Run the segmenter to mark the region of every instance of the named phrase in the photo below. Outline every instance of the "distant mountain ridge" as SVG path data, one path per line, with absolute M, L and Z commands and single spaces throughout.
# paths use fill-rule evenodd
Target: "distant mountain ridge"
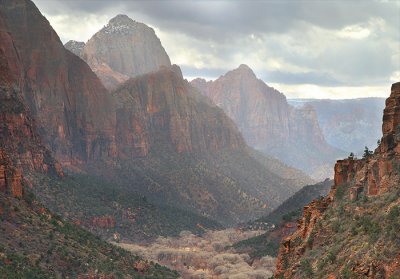
M 381 127 L 381 115 L 385 105 L 385 98 L 360 98 L 358 99 L 328 100 L 322 99 L 298 99 L 288 100 L 289 104 L 296 106 L 310 105 L 315 109 L 320 127 L 328 143 L 349 153 L 352 152 L 361 156 L 365 145 L 373 149 L 377 144 L 377 140 L 382 136 Z
M 208 97 L 231 117 L 238 126 L 249 145 L 265 153 L 273 156 L 292 166 L 300 169 L 315 177 L 320 179 L 333 176 L 328 167 L 343 152 L 327 144 L 318 123 L 316 113 L 312 106 L 305 106 L 301 108 L 295 108 L 289 105 L 284 95 L 275 89 L 268 86 L 262 80 L 258 79 L 252 70 L 246 65 L 241 65 L 236 69 L 228 72 L 214 81 L 206 81 L 202 79 L 195 79 L 190 83 L 200 90 L 202 94 Z

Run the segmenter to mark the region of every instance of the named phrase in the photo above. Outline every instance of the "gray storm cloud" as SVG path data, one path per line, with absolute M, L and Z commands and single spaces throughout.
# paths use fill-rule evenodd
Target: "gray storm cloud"
M 371 88 L 365 95 L 374 95 L 371 87 L 386 86 L 400 78 L 400 4 L 396 1 L 131 1 L 117 0 L 113 1 L 99 0 L 68 1 L 56 0 L 33 0 L 44 13 L 63 40 L 73 39 L 84 41 L 88 39 L 88 31 L 82 32 L 85 24 L 100 27 L 106 23 L 105 18 L 110 18 L 119 13 L 124 13 L 155 28 L 171 58 L 172 62 L 181 65 L 184 73 L 189 78 L 199 76 L 210 78 L 215 78 L 243 63 L 247 64 L 268 83 L 287 85 L 300 85 L 309 84 L 324 87 L 336 87 L 341 86 Z

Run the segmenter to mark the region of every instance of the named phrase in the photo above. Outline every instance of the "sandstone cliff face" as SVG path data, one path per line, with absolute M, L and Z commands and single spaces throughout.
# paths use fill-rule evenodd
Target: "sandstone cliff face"
M 345 276 L 354 276 L 358 278 L 396 278 L 400 275 L 398 237 L 400 210 L 399 205 L 400 177 L 398 168 L 400 157 L 399 140 L 400 106 L 400 82 L 392 85 L 391 95 L 386 102 L 386 107 L 384 111 L 382 128 L 383 136 L 380 144 L 373 154 L 359 160 L 351 158 L 337 161 L 335 168 L 334 186 L 326 198 L 314 201 L 304 208 L 303 218 L 299 221 L 297 231 L 283 241 L 278 258 L 276 277 L 281 278 L 299 278 L 307 274 L 319 275 L 324 274 L 330 278 L 341 278 Z
M 171 66 L 170 59 L 161 44 L 153 29 L 142 23 L 134 21 L 125 15 L 119 15 L 110 20 L 108 24 L 91 38 L 84 47 L 81 57 L 85 60 L 99 77 L 107 88 L 112 89 L 130 77 L 133 77 L 158 70 L 162 66 Z
M 54 160 L 47 149 L 43 147 L 41 140 L 37 132 L 37 128 L 36 123 L 31 116 L 31 113 L 26 106 L 19 86 L 21 69 L 21 62 L 15 46 L 15 42 L 8 31 L 4 20 L 0 17 L 0 38 L 1 42 L 0 49 L 0 148 L 3 153 L 2 157 L 10 159 L 16 170 L 13 175 L 14 179 L 9 178 L 7 184 L 14 185 L 20 185 L 22 170 L 47 172 L 50 171 L 62 175 L 62 171 L 60 165 Z M 16 191 L 21 195 L 22 191 Z M 10 155 L 8 157 L 4 154 Z
M 113 102 L 99 80 L 86 64 L 64 48 L 59 38 L 48 22 L 40 13 L 32 2 L 23 0 L 12 1 L 7 0 L 0 3 L 0 11 L 3 24 L 3 34 L 8 33 L 8 40 L 12 40 L 12 48 L 5 47 L 4 52 L 11 69 L 13 77 L 21 90 L 25 102 L 38 123 L 38 129 L 43 137 L 45 142 L 58 160 L 65 164 L 73 162 L 83 162 L 98 158 L 105 154 L 111 158 L 115 152 L 113 133 L 110 133 L 115 125 L 115 120 L 109 104 Z M 11 49 L 16 51 L 18 59 L 12 54 Z
M 209 152 L 225 148 L 243 148 L 245 144 L 240 134 L 231 120 L 224 115 L 219 109 L 197 98 L 192 87 L 183 78 L 178 65 L 170 68 L 164 68 L 159 71 L 136 78 L 127 82 L 114 92 L 117 102 L 117 148 L 119 157 L 135 157 L 146 156 L 153 145 L 172 144 L 177 153 L 188 152 L 198 153 Z
M 15 42 L 8 31 L 4 20 L 0 17 L 0 39 L 1 43 L 0 48 L 0 192 L 3 192 L 13 197 L 21 198 L 23 194 L 23 185 L 25 180 L 22 174 L 24 172 L 36 171 L 57 173 L 63 175 L 60 165 L 54 161 L 49 152 L 42 144 L 36 130 L 36 125 L 24 103 L 22 94 L 19 88 L 19 75 L 22 67 L 18 52 L 15 47 Z
M 242 65 L 237 69 L 232 71 L 221 77 L 213 82 L 206 82 L 205 80 L 199 79 L 192 81 L 192 85 L 196 87 L 216 104 L 222 108 L 237 124 L 249 144 L 259 149 L 274 147 L 277 142 L 283 142 L 287 141 L 289 134 L 289 116 L 290 112 L 284 95 L 274 89 L 269 87 L 259 80 L 248 66 Z
M 37 133 L 35 121 L 30 117 L 30 113 L 25 107 L 21 96 L 18 90 L 14 88 L 0 87 L 0 148 L 3 148 L 7 153 L 12 155 L 11 158 L 18 169 L 19 168 L 29 171 L 52 172 L 62 175 L 61 166 L 52 157 L 50 152 L 42 145 L 41 140 Z
M 263 81 L 259 80 L 248 66 L 242 65 L 237 69 L 231 71 L 214 81 L 207 82 L 202 79 L 195 79 L 191 83 L 227 113 L 235 122 L 249 145 L 281 160 L 290 165 L 301 169 L 309 174 L 314 174 L 316 178 L 325 178 L 333 175 L 317 169 L 322 165 L 333 162 L 340 152 L 327 144 L 318 123 L 315 111 L 311 106 L 305 106 L 301 108 L 295 108 L 289 105 L 284 95 L 278 91 L 266 85 Z

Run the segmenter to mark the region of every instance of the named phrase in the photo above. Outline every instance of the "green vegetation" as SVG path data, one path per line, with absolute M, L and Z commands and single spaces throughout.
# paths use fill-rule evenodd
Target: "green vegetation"
M 368 147 L 366 145 L 365 147 L 362 158 L 364 159 L 368 159 L 369 158 L 373 155 L 373 151 L 370 151 Z
M 100 166 L 97 164 L 92 166 L 93 173 L 102 177 L 103 183 L 108 183 L 125 194 L 138 193 L 145 196 L 151 204 L 160 204 L 177 206 L 181 209 L 187 210 L 217 221 L 226 226 L 236 224 L 241 221 L 255 218 L 265 213 L 264 205 L 275 207 L 292 193 L 300 187 L 291 179 L 287 179 L 275 174 L 267 169 L 264 164 L 253 158 L 247 150 L 225 148 L 212 153 L 205 152 L 201 154 L 177 153 L 172 145 L 164 144 L 162 140 L 154 144 L 148 156 L 142 158 L 128 159 L 120 162 L 106 173 L 95 173 L 100 169 L 107 169 L 107 165 Z M 162 138 L 162 134 L 156 136 Z
M 93 232 L 105 238 L 112 238 L 115 232 L 120 234 L 122 239 L 137 240 L 146 239 L 160 235 L 167 236 L 176 236 L 183 230 L 189 230 L 195 233 L 203 233 L 205 228 L 223 228 L 218 223 L 209 219 L 184 210 L 162 205 L 155 205 L 148 202 L 145 196 L 140 195 L 117 184 L 113 184 L 96 177 L 84 175 L 67 175 L 63 178 L 52 177 L 35 174 L 34 178 L 35 184 L 34 190 L 42 202 L 46 204 L 51 210 L 60 214 L 65 214 L 72 221 L 76 221 Z M 115 226 L 108 226 L 102 227 L 93 223 L 93 218 L 99 218 L 106 216 L 112 218 L 115 222 Z M 68 199 L 63 198 L 68 195 Z
M 244 240 L 236 243 L 232 246 L 235 250 L 239 252 L 248 253 L 251 258 L 260 258 L 269 255 L 275 257 L 277 256 L 279 248 L 279 244 L 280 244 L 279 240 L 271 238 L 268 232 L 264 234 Z
M 271 223 L 277 225 L 282 221 L 287 222 L 295 220 L 301 217 L 303 212 L 303 207 L 309 203 L 313 200 L 326 195 L 329 191 L 334 181 L 328 179 L 324 181 L 313 185 L 309 185 L 305 186 L 285 201 L 272 212 L 268 215 L 264 217 L 260 218 L 248 224 L 267 223 Z
M 359 278 L 360 274 L 353 270 L 360 267 L 360 262 L 364 266 L 374 265 L 374 278 L 384 278 L 386 272 L 382 267 L 385 263 L 389 263 L 397 256 L 400 249 L 400 244 L 398 232 L 400 228 L 400 188 L 399 184 L 389 188 L 387 192 L 376 196 L 366 197 L 364 193 L 358 200 L 349 200 L 350 184 L 342 184 L 337 187 L 334 201 L 323 214 L 311 234 L 309 238 L 303 239 L 299 238 L 292 242 L 293 247 L 305 247 L 305 251 L 301 258 L 300 267 L 295 276 L 302 278 L 326 278 L 326 274 L 334 274 L 343 278 Z M 323 239 L 324 245 L 319 245 Z
M 305 278 L 312 278 L 313 274 L 313 270 L 309 260 L 307 259 L 303 259 L 300 263 L 300 269 L 302 273 L 307 277 Z
M 332 180 L 324 180 L 326 181 L 313 185 L 309 185 L 304 187 L 284 202 L 277 208 L 268 215 L 251 222 L 246 225 L 246 228 L 250 228 L 254 227 L 267 229 L 269 231 L 261 235 L 238 242 L 232 246 L 236 251 L 241 252 L 248 253 L 251 258 L 260 258 L 267 255 L 276 257 L 278 253 L 279 247 L 281 240 L 281 232 L 286 230 L 285 225 L 291 222 L 293 223 L 302 216 L 304 206 L 313 200 L 327 194 L 332 184 Z M 313 237 L 308 240 L 308 245 L 312 247 L 313 241 Z M 295 224 L 293 224 L 293 228 L 295 228 Z M 274 224 L 274 229 L 272 226 Z
M 177 273 L 159 265 L 145 263 L 145 269 L 140 272 L 134 268 L 135 263 L 141 260 L 136 256 L 120 248 L 114 246 L 102 240 L 98 237 L 64 220 L 59 216 L 53 214 L 32 198 L 32 194 L 26 194 L 23 199 L 11 198 L 0 192 L 0 206 L 9 205 L 10 209 L 1 213 L 4 222 L 0 222 L 0 278 L 64 278 L 68 277 L 76 278 L 81 275 L 114 276 L 114 278 L 123 278 L 127 276 L 131 278 L 178 278 Z

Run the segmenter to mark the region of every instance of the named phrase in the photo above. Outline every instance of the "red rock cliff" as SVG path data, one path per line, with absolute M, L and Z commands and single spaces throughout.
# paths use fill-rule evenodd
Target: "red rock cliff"
M 223 148 L 239 148 L 245 145 L 244 141 L 231 120 L 225 116 L 221 110 L 201 99 L 187 81 L 183 80 L 179 67 L 174 66 L 169 68 L 165 67 L 159 71 L 130 80 L 114 92 L 117 102 L 117 145 L 119 156 L 146 156 L 153 144 L 172 144 L 177 152 L 200 152 L 216 150 Z
M 0 126 L 0 191 L 9 194 L 14 197 L 22 197 L 24 180 L 22 173 L 25 171 L 36 171 L 47 172 L 51 171 L 60 175 L 63 175 L 60 165 L 54 161 L 47 149 L 43 147 L 40 138 L 37 134 L 35 121 L 31 118 L 29 109 L 25 106 L 21 92 L 18 87 L 18 76 L 20 72 L 21 66 L 18 54 L 14 46 L 14 42 L 10 34 L 6 31 L 5 22 L 0 17 Z
M 251 69 L 246 65 L 240 65 L 238 68 L 227 73 L 214 81 L 207 82 L 202 79 L 195 79 L 190 83 L 199 89 L 202 94 L 210 98 L 213 102 L 224 110 L 235 122 L 249 145 L 281 160 L 290 165 L 301 169 L 311 174 L 317 173 L 319 166 L 328 163 L 332 163 L 337 159 L 338 151 L 327 144 L 318 123 L 315 111 L 310 105 L 303 108 L 294 108 L 288 104 L 285 95 L 265 84 L 262 80 L 258 79 Z M 331 174 L 323 172 L 321 177 L 331 176 Z
M 33 3 L 28 0 L 5 0 L 0 2 L 0 15 L 2 22 L 2 35 L 12 42 L 12 48 L 5 47 L 2 40 L 3 52 L 9 63 L 13 76 L 20 88 L 25 102 L 38 122 L 39 130 L 45 142 L 58 160 L 66 164 L 73 162 L 83 162 L 99 158 L 104 156 L 111 157 L 115 154 L 115 142 L 113 136 L 113 130 L 115 126 L 115 119 L 112 111 L 112 102 L 106 90 L 96 76 L 85 63 L 64 48 L 59 38 L 48 22 L 40 13 Z M 13 49 L 17 55 L 18 59 L 12 53 Z
M 15 47 L 15 42 L 6 27 L 5 21 L 0 16 L 0 120 L 0 147 L 4 153 L 8 154 L 16 167 L 14 185 L 19 184 L 20 170 L 33 170 L 46 172 L 53 171 L 62 174 L 61 166 L 54 161 L 47 149 L 43 147 L 41 140 L 37 133 L 37 128 L 29 110 L 25 105 L 19 86 L 21 69 L 21 64 L 18 53 Z M 9 185 L 13 185 L 12 181 L 8 181 Z

